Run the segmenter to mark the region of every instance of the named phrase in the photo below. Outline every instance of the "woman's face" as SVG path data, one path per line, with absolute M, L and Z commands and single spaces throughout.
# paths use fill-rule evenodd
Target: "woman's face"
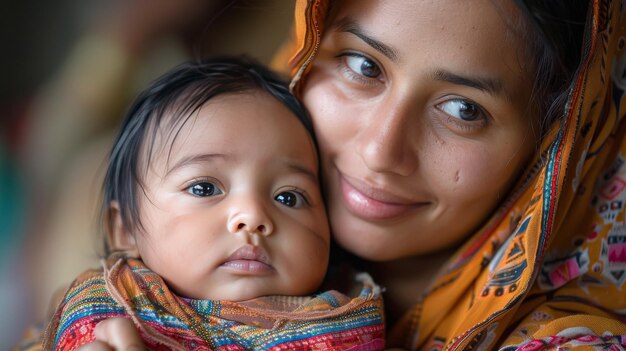
M 536 141 L 533 131 L 536 119 L 529 106 L 532 77 L 531 69 L 522 65 L 528 61 L 522 40 L 513 30 L 521 15 L 514 4 L 487 0 L 458 1 L 454 0 L 421 1 L 409 0 L 379 1 L 345 0 L 336 5 L 316 58 L 303 86 L 303 99 L 313 118 L 321 150 L 329 213 L 334 237 L 344 248 L 367 259 L 386 260 L 432 252 L 455 244 L 483 223 L 507 193 L 512 183 L 533 152 Z

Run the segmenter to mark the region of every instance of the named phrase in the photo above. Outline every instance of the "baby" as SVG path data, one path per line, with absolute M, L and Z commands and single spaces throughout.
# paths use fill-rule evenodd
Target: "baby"
M 295 350 L 376 350 L 384 348 L 384 327 L 380 289 L 365 277 L 361 294 L 353 299 L 332 290 L 305 297 L 317 290 L 324 278 L 329 256 L 329 230 L 318 178 L 319 162 L 310 121 L 305 111 L 283 82 L 267 69 L 246 59 L 222 58 L 184 64 L 167 73 L 140 95 L 127 114 L 111 152 L 104 184 L 103 218 L 106 225 L 106 258 L 102 269 L 86 271 L 72 283 L 47 329 L 43 344 L 44 350 L 73 350 L 94 340 L 94 327 L 103 319 L 122 316 L 132 319 L 147 347 L 153 350 Z

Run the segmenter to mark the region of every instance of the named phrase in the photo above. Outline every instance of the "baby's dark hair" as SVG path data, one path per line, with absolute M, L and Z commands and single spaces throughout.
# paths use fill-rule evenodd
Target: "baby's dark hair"
M 113 200 L 118 203 L 122 224 L 127 230 L 135 230 L 142 227 L 139 214 L 138 196 L 143 190 L 142 179 L 139 168 L 143 150 L 147 150 L 147 160 L 141 163 L 148 169 L 158 129 L 162 124 L 164 116 L 168 116 L 167 120 L 169 131 L 174 138 L 191 117 L 208 101 L 220 95 L 265 92 L 289 108 L 309 133 L 315 144 L 312 123 L 305 109 L 289 90 L 287 83 L 276 74 L 254 60 L 244 57 L 216 57 L 197 61 L 191 61 L 177 66 L 159 78 L 137 97 L 124 118 L 110 153 L 103 185 L 102 219 L 106 227 L 111 225 L 110 208 Z M 111 250 L 105 240 L 104 255 L 110 254 Z

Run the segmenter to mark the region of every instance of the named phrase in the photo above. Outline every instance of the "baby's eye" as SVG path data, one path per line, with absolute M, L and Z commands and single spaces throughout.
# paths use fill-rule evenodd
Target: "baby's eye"
M 207 197 L 219 195 L 223 193 L 222 190 L 213 183 L 205 181 L 201 182 L 198 182 L 191 185 L 187 190 L 191 194 L 198 197 Z
M 478 120 L 484 118 L 483 112 L 480 107 L 476 104 L 466 100 L 460 99 L 453 99 L 446 101 L 439 104 L 437 106 L 440 110 L 453 117 L 461 120 L 470 122 Z
M 297 191 L 284 191 L 273 197 L 276 201 L 286 206 L 295 208 L 299 208 L 308 205 L 308 201 L 303 194 Z
M 370 59 L 362 55 L 352 53 L 345 56 L 345 62 L 349 69 L 357 74 L 365 77 L 374 79 L 378 78 L 381 74 L 381 70 L 377 63 Z

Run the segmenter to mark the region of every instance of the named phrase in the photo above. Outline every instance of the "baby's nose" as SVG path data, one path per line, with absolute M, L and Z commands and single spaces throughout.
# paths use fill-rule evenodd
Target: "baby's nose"
M 274 227 L 269 215 L 267 213 L 261 204 L 250 204 L 242 208 L 240 208 L 234 211 L 230 217 L 227 225 L 229 232 L 233 233 L 244 232 L 257 234 L 265 236 L 271 235 L 274 231 Z

